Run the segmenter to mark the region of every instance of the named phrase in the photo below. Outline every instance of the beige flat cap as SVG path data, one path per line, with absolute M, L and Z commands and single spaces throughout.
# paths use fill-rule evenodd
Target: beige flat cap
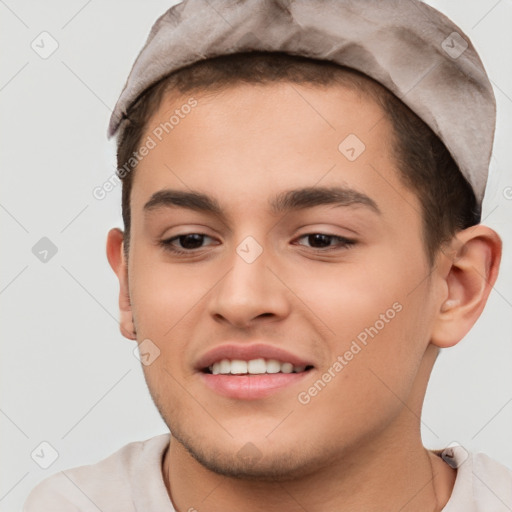
M 330 61 L 359 70 L 379 82 L 391 91 L 428 124 L 444 143 L 473 189 L 480 205 L 484 195 L 495 130 L 496 106 L 492 86 L 481 61 L 467 35 L 442 13 L 418 0 L 185 0 L 171 8 L 156 20 L 145 44 L 135 62 L 111 116 L 108 132 L 109 139 L 120 129 L 130 106 L 149 87 L 173 71 L 202 59 L 222 55 L 253 50 L 282 52 Z

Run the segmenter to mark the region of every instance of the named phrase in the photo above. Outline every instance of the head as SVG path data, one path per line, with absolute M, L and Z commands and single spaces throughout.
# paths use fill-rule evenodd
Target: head
M 332 63 L 287 55 L 256 53 L 205 59 L 173 73 L 145 92 L 132 107 L 118 145 L 118 168 L 122 168 L 143 145 L 151 146 L 123 178 L 123 232 L 114 228 L 109 234 L 106 254 L 120 281 L 121 332 L 127 337 L 159 348 L 159 356 L 143 367 L 151 396 L 175 438 L 203 465 L 219 473 L 248 478 L 286 478 L 314 470 L 401 429 L 416 431 L 428 378 L 438 350 L 458 343 L 480 315 L 497 274 L 501 250 L 499 236 L 480 224 L 480 210 L 473 193 L 445 146 L 426 124 L 383 86 L 361 73 Z M 205 384 L 204 354 L 225 343 L 250 346 L 263 344 L 282 349 L 308 364 L 293 383 L 265 397 L 248 400 L 224 396 Z

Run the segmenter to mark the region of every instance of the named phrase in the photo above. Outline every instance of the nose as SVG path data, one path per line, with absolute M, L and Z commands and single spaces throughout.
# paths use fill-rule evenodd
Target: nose
M 240 244 L 238 251 L 234 250 L 228 263 L 230 269 L 214 288 L 210 296 L 209 310 L 212 317 L 218 322 L 224 322 L 240 328 L 249 328 L 259 322 L 273 322 L 284 318 L 289 314 L 290 305 L 286 287 L 281 280 L 276 277 L 277 272 L 273 267 L 266 248 L 253 260 L 243 252 L 248 246 Z M 251 251 L 255 248 L 249 246 Z

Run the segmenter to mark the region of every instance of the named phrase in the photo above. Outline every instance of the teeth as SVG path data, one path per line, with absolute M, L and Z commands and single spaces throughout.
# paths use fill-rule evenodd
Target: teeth
M 229 360 L 225 359 L 224 359 L 220 361 L 219 366 L 219 373 L 224 373 L 222 374 L 230 373 L 231 368 L 231 364 Z
M 231 374 L 235 375 L 246 374 L 250 374 L 255 375 L 269 373 L 267 374 L 283 373 L 287 374 L 295 372 L 296 373 L 303 372 L 306 367 L 304 366 L 295 366 L 291 363 L 287 362 L 281 363 L 280 361 L 272 359 L 266 360 L 262 358 L 258 358 L 249 361 L 224 359 L 215 363 L 209 367 L 210 372 L 215 375 L 220 374 Z
M 277 373 L 281 371 L 281 364 L 279 361 L 275 360 L 268 360 L 266 363 L 267 369 L 267 373 L 274 374 L 272 373 Z
M 247 373 L 248 368 L 248 364 L 247 361 L 237 360 L 232 360 L 231 363 L 231 374 L 243 374 Z
M 264 359 L 253 359 L 255 360 L 250 360 L 247 364 L 247 369 L 248 373 L 253 374 L 262 374 L 266 373 L 267 367 L 266 369 L 266 364 Z
M 281 366 L 281 372 L 284 373 L 292 373 L 293 371 L 293 365 L 290 363 L 283 363 Z

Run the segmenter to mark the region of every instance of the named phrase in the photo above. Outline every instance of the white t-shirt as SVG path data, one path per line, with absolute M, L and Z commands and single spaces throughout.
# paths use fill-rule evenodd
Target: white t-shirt
M 59 472 L 43 480 L 30 492 L 22 512 L 175 512 L 164 483 L 162 473 L 162 458 L 170 440 L 170 434 L 166 433 L 140 442 L 129 443 L 113 454 L 95 464 L 77 467 Z M 452 494 L 442 512 L 510 512 L 512 508 L 512 471 L 483 453 L 469 454 L 461 447 L 455 446 L 453 450 L 453 458 L 447 461 L 453 467 L 457 467 L 457 474 Z M 436 454 L 440 455 L 441 450 L 436 450 Z

